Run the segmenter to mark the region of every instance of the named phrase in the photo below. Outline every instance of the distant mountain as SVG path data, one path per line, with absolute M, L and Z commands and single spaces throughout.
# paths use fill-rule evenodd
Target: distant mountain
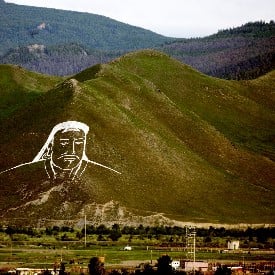
M 3 4 L 2 2 L 0 12 L 0 55 L 4 54 L 10 49 L 27 46 L 35 44 L 43 45 L 47 47 L 55 45 L 75 43 L 80 44 L 89 49 L 115 51 L 126 51 L 143 48 L 149 48 L 171 40 L 171 39 L 147 30 L 122 23 L 106 17 L 93 14 L 45 8 L 18 5 L 9 3 Z
M 270 23 L 260 22 L 248 23 L 240 27 L 220 31 L 216 34 L 204 38 L 190 39 L 170 43 L 158 48 L 183 62 L 190 65 L 205 74 L 221 78 L 232 79 L 250 79 L 255 78 L 268 72 L 275 68 L 275 24 L 272 20 Z
M 74 74 L 95 64 L 108 62 L 126 53 L 137 49 L 152 48 L 158 49 L 206 74 L 220 78 L 233 79 L 253 79 L 266 73 L 275 68 L 275 24 L 272 20 L 270 23 L 260 22 L 248 23 L 240 27 L 220 31 L 216 34 L 204 38 L 188 39 L 178 39 L 168 38 L 143 29 L 124 24 L 108 18 L 92 14 L 23 6 L 11 4 L 2 4 L 0 12 L 0 63 L 7 64 L 16 64 L 37 72 L 61 76 Z
M 96 224 L 104 223 L 139 224 L 183 224 L 187 222 L 222 224 L 275 224 L 274 180 L 275 170 L 274 126 L 275 122 L 274 97 L 275 71 L 252 81 L 229 81 L 206 76 L 160 52 L 147 50 L 130 53 L 112 62 L 91 67 L 67 79 L 31 73 L 17 66 L 1 65 L 0 82 L 0 119 L 1 125 L 0 162 L 1 172 L 24 163 L 29 163 L 1 174 L 0 210 L 2 223 L 39 224 L 45 226 L 51 224 L 77 224 L 86 215 L 89 222 Z M 53 127 L 59 123 L 68 120 L 82 121 L 91 128 L 87 136 L 86 154 L 90 159 L 119 171 L 120 175 L 102 167 L 89 164 L 77 181 L 62 178 L 52 179 L 41 162 L 30 163 L 42 147 Z M 44 157 L 51 156 L 49 150 Z
M 79 44 L 71 43 L 67 44 L 54 46 L 48 46 L 36 44 L 9 50 L 2 58 L 0 56 L 0 63 L 5 64 L 16 64 L 37 72 L 51 74 L 49 75 L 66 76 L 71 75 L 98 63 L 106 63 L 122 55 L 126 51 L 116 51 L 92 50 Z

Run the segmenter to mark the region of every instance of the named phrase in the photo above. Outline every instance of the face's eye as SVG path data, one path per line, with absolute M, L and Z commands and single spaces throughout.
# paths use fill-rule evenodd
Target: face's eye
M 74 142 L 76 145 L 82 145 L 84 142 L 83 138 L 77 138 L 79 139 L 75 139 Z
M 68 145 L 68 142 L 62 142 L 60 143 L 63 147 L 64 146 Z
M 78 145 L 82 145 L 83 143 L 82 139 L 81 141 L 75 141 L 75 144 Z
M 69 144 L 69 140 L 67 139 L 60 139 L 60 145 L 64 147 L 65 146 Z

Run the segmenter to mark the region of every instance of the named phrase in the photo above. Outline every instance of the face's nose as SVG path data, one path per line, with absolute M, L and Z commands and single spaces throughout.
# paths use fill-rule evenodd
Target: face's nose
M 73 155 L 75 154 L 75 147 L 76 143 L 75 145 L 75 139 L 71 139 L 69 145 L 69 153 Z

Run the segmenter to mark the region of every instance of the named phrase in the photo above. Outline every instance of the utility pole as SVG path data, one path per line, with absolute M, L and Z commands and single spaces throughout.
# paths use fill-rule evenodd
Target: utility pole
M 193 260 L 195 266 L 196 258 L 196 232 L 195 227 L 192 233 L 193 239 Z
M 86 235 L 86 214 L 84 217 L 84 237 L 85 247 L 86 249 L 86 244 L 87 240 Z

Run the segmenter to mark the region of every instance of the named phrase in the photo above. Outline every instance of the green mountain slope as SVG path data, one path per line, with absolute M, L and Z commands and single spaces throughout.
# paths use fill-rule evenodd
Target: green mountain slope
M 61 78 L 53 77 L 49 78 L 48 76 L 31 72 L 29 72 L 18 66 L 2 65 L 0 67 L 0 119 L 4 118 L 10 115 L 22 106 L 24 106 L 32 100 L 37 97 L 42 93 L 50 89 L 61 80 Z
M 53 126 L 60 122 L 68 120 L 79 120 L 90 126 L 90 131 L 87 142 L 87 155 L 91 159 L 120 171 L 121 175 L 113 174 L 97 167 L 86 172 L 83 182 L 76 184 L 68 183 L 56 186 L 50 185 L 52 191 L 47 191 L 48 181 L 38 186 L 36 180 L 40 177 L 34 173 L 23 185 L 18 179 L 15 188 L 0 179 L 4 191 L 1 194 L 2 219 L 10 219 L 22 217 L 22 213 L 29 215 L 28 223 L 32 219 L 72 220 L 76 221 L 83 218 L 84 212 L 90 221 L 97 222 L 141 223 L 170 222 L 174 220 L 184 222 L 237 223 L 275 223 L 273 194 L 275 190 L 274 137 L 274 95 L 272 91 L 274 84 L 274 72 L 254 81 L 240 82 L 221 80 L 201 74 L 162 53 L 148 50 L 129 54 L 110 63 L 90 68 L 59 84 L 1 121 L 0 168 L 4 170 L 22 163 L 31 161 L 41 148 Z M 15 192 L 16 186 L 22 186 L 21 191 Z M 55 83 L 56 79 L 48 77 L 50 83 Z M 26 166 L 24 173 L 30 172 Z

